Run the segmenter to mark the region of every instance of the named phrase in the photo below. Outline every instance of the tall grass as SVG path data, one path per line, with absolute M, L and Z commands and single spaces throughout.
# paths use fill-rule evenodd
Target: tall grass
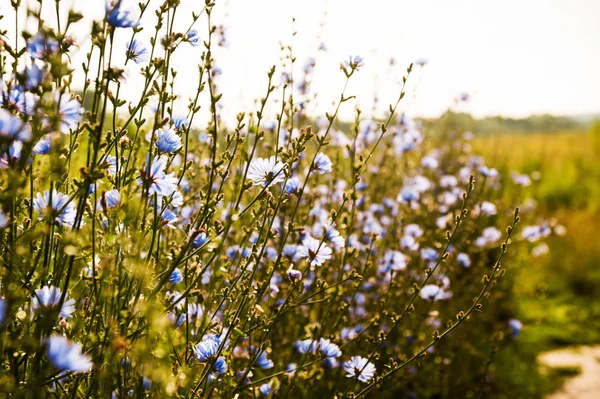
M 551 252 L 538 263 L 523 263 L 514 290 L 521 299 L 520 304 L 522 317 L 530 322 L 531 328 L 525 331 L 524 338 L 541 351 L 559 346 L 596 343 L 600 340 L 598 319 L 600 309 L 597 305 L 600 292 L 597 288 L 600 272 L 597 266 L 600 258 L 600 247 L 595 230 L 600 221 L 600 158 L 592 131 L 568 131 L 556 133 L 521 134 L 517 133 L 478 139 L 473 142 L 474 151 L 484 154 L 507 173 L 514 169 L 539 174 L 539 180 L 534 182 L 531 196 L 536 202 L 540 216 L 553 217 L 566 227 L 566 236 L 549 239 Z M 508 192 L 507 197 L 515 194 Z
M 560 228 L 528 207 L 522 212 L 526 228 L 515 230 L 522 219 L 517 200 L 503 189 L 510 181 L 486 160 L 474 154 L 463 132 L 446 131 L 441 142 L 429 139 L 426 129 L 403 113 L 405 91 L 411 80 L 412 64 L 398 72 L 402 82 L 382 121 L 357 112 L 351 127 L 338 121 L 339 110 L 352 104 L 348 85 L 366 62 L 358 55 L 326 67 L 339 69 L 339 98 L 326 115 L 306 115 L 302 107 L 312 94 L 304 83 L 298 90 L 292 44 L 285 47 L 284 61 L 257 78 L 265 83 L 255 109 L 241 111 L 232 121 L 223 118 L 219 70 L 214 50 L 222 41 L 212 13 L 219 4 L 207 0 L 181 24 L 178 1 L 108 2 L 105 16 L 92 23 L 90 41 L 75 46 L 70 35 L 74 25 L 87 22 L 65 2 L 56 0 L 56 26 L 42 20 L 42 3 L 12 2 L 15 32 L 1 32 L 0 195 L 0 274 L 0 391 L 14 397 L 297 397 L 466 397 L 509 394 L 520 383 L 494 365 L 506 348 L 514 350 L 522 326 L 514 306 L 512 265 L 530 261 L 529 250 Z M 198 66 L 194 79 L 179 76 L 175 54 L 183 53 Z M 184 99 L 176 90 L 179 84 L 194 85 L 197 95 Z M 125 68 L 143 83 L 131 87 Z M 126 87 L 136 93 L 131 101 L 121 96 Z M 84 65 L 71 64 L 76 54 L 84 54 Z M 73 69 L 82 68 L 85 77 L 79 82 Z M 127 46 L 115 45 L 125 37 Z

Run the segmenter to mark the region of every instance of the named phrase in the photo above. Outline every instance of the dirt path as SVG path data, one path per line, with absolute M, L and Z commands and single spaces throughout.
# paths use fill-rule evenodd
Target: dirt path
M 547 399 L 596 399 L 600 398 L 600 346 L 582 347 L 574 349 L 567 349 L 550 352 L 543 354 L 539 357 L 540 362 L 551 367 L 562 367 L 575 366 L 581 368 L 581 373 L 573 378 L 567 379 L 562 388 L 553 394 L 547 397 Z

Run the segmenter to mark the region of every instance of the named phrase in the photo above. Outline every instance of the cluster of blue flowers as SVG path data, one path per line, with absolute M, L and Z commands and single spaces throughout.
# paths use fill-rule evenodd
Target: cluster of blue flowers
M 12 58 L 13 71 L 0 64 L 0 225 L 2 270 L 0 276 L 0 365 L 14 380 L 9 392 L 28 389 L 70 396 L 119 397 L 129 395 L 234 397 L 366 394 L 381 383 L 395 384 L 403 392 L 429 374 L 414 362 L 427 352 L 451 363 L 452 348 L 434 346 L 479 308 L 500 274 L 500 255 L 504 254 L 518 217 L 505 235 L 500 228 L 514 218 L 498 202 L 504 184 L 533 185 L 529 176 L 515 172 L 511 182 L 470 151 L 470 137 L 430 140 L 422 123 L 390 107 L 384 118 L 358 118 L 352 127 L 338 122 L 337 111 L 349 98 L 344 92 L 334 113 L 317 119 L 304 113 L 311 96 L 308 83 L 318 61 L 312 57 L 306 62 L 304 83 L 297 88 L 292 78 L 293 55 L 283 69 L 280 87 L 271 83 L 276 69 L 269 73 L 268 92 L 258 112 L 240 114 L 236 122 L 220 120 L 219 70 L 210 46 L 225 44 L 224 31 L 211 25 L 202 41 L 199 26 L 216 5 L 208 1 L 187 27 L 174 22 L 178 0 L 151 7 L 154 1 L 132 5 L 124 0 L 107 1 L 103 20 L 93 22 L 93 37 L 83 68 L 86 79 L 77 87 L 71 61 L 78 51 L 67 31 L 81 19 L 72 11 L 62 30 L 41 24 L 36 34 L 28 34 L 23 52 L 0 49 L 0 58 Z M 198 62 L 198 97 L 184 100 L 176 91 L 177 67 L 169 62 L 176 51 L 186 51 Z M 466 331 L 456 345 L 488 337 L 487 330 L 507 330 L 515 339 L 523 327 L 511 312 L 504 317 L 491 316 L 484 335 Z M 533 222 L 512 240 L 528 246 L 562 230 L 554 221 Z M 356 55 L 341 63 L 341 79 L 350 80 L 365 63 Z M 124 71 L 127 64 L 145 80 L 143 87 L 129 87 Z M 149 42 L 141 37 L 149 15 L 160 20 Z M 270 111 L 267 105 L 276 91 L 286 96 L 280 111 Z M 391 382 L 390 375 L 408 365 L 412 381 Z M 141 91 L 130 103 L 117 97 L 123 88 Z M 203 100 L 211 113 L 207 120 L 200 118 Z M 396 107 L 406 94 L 402 86 Z M 535 254 L 542 256 L 545 249 L 538 245 Z M 464 305 L 477 298 L 470 311 Z M 127 40 L 125 48 L 115 38 Z

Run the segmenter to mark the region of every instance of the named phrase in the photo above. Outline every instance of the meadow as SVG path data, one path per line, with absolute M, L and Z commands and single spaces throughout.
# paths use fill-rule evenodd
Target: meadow
M 553 132 L 511 132 L 484 136 L 473 141 L 474 151 L 482 154 L 494 164 L 506 173 L 516 170 L 535 175 L 539 178 L 532 180 L 532 191 L 527 193 L 527 197 L 536 201 L 539 214 L 554 218 L 567 228 L 565 235 L 560 237 L 551 237 L 547 242 L 550 250 L 537 262 L 521 262 L 513 270 L 516 275 L 514 289 L 519 315 L 525 326 L 520 339 L 524 348 L 533 354 L 558 348 L 600 343 L 600 308 L 598 284 L 600 280 L 598 265 L 600 258 L 600 241 L 594 231 L 600 222 L 600 154 L 598 144 L 597 124 L 584 129 Z M 549 376 L 555 378 L 551 371 Z
M 147 1 L 135 5 L 109 1 L 101 18 L 91 21 L 57 0 L 55 26 L 42 19 L 42 5 L 12 3 L 15 31 L 1 30 L 0 56 L 0 393 L 16 397 L 155 397 L 208 398 L 307 397 L 358 398 L 540 397 L 561 382 L 557 371 L 541 372 L 535 361 L 537 353 L 556 346 L 597 341 L 593 326 L 595 290 L 597 248 L 589 245 L 597 217 L 594 136 L 581 133 L 475 135 L 449 113 L 436 122 L 413 119 L 403 112 L 414 64 L 397 69 L 397 96 L 380 116 L 367 115 L 357 107 L 348 84 L 366 65 L 362 56 L 351 56 L 330 67 L 338 71 L 339 97 L 322 116 L 306 112 L 316 95 L 310 85 L 314 62 L 298 66 L 292 44 L 282 45 L 282 60 L 259 77 L 265 86 L 254 107 L 227 119 L 223 110 L 222 73 L 215 55 L 223 33 L 210 17 L 217 3 L 207 0 L 180 22 L 179 1 Z M 176 55 L 182 53 L 197 63 L 194 97 L 181 96 L 176 87 L 192 83 L 178 74 Z M 76 43 L 71 34 L 76 24 L 89 24 L 91 42 Z M 354 121 L 339 120 L 341 107 L 354 107 Z M 125 87 L 134 90 L 134 99 L 124 99 Z M 81 66 L 72 64 L 77 54 L 85 60 Z M 132 84 L 131 74 L 144 84 Z
M 539 179 L 532 182 L 533 188 L 529 196 L 537 202 L 539 213 L 556 218 L 567 229 L 564 237 L 554 237 L 547 243 L 551 249 L 541 263 L 524 264 L 516 271 L 519 275 L 515 289 L 520 298 L 521 313 L 532 327 L 524 330 L 524 339 L 531 337 L 531 344 L 544 346 L 598 343 L 599 339 L 598 318 L 599 311 L 597 282 L 600 278 L 600 271 L 597 267 L 600 256 L 600 248 L 594 230 L 600 221 L 600 175 L 599 171 L 600 159 L 597 145 L 591 130 L 551 133 L 514 133 L 482 138 L 474 141 L 474 151 L 481 153 L 494 164 L 506 171 L 519 170 L 525 173 L 539 173 Z

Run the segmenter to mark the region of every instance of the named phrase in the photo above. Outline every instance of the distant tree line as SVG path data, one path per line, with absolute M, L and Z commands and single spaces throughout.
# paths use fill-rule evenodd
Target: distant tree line
M 475 118 L 471 115 L 467 113 L 462 113 L 448 112 L 437 118 L 427 118 L 419 119 L 427 126 L 440 126 L 440 122 L 450 128 L 454 127 L 458 131 L 470 131 L 478 135 L 518 132 L 520 133 L 535 132 L 554 132 L 574 130 L 582 130 L 588 127 L 593 118 L 589 117 L 575 117 L 559 116 L 547 114 L 529 116 L 525 118 L 509 118 L 501 116 L 496 116 L 481 118 Z

